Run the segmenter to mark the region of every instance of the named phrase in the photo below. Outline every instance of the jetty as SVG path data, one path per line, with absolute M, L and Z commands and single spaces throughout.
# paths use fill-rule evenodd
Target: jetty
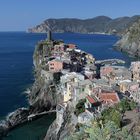
M 98 65 L 110 65 L 121 64 L 125 64 L 125 61 L 124 61 L 120 59 L 107 59 L 105 60 L 99 60 L 95 61 L 95 64 Z
M 47 114 L 54 113 L 57 111 L 55 110 L 51 110 L 49 111 L 45 111 L 40 113 L 32 114 L 28 116 L 28 121 L 31 121 L 36 118 Z

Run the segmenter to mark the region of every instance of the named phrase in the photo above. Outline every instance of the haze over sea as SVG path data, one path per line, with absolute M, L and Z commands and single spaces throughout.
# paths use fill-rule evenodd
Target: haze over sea
M 20 32 L 1 32 L 0 35 L 0 116 L 1 118 L 8 114 L 9 112 L 13 111 L 17 108 L 20 107 L 27 106 L 27 101 L 26 97 L 23 93 L 26 89 L 28 87 L 32 84 L 34 80 L 32 72 L 33 70 L 33 62 L 32 58 L 34 49 L 37 42 L 46 38 L 47 38 L 47 34 L 39 34 Z M 130 58 L 125 54 L 119 52 L 113 49 L 113 45 L 118 39 L 118 37 L 110 35 L 80 34 L 68 33 L 64 33 L 62 34 L 53 34 L 53 38 L 56 39 L 61 39 L 65 41 L 67 43 L 73 43 L 77 44 L 79 48 L 94 55 L 96 59 L 105 59 L 116 58 L 125 60 L 128 64 L 130 62 Z M 35 130 L 39 132 L 35 135 L 33 133 L 35 131 L 28 129 L 33 127 L 31 123 L 30 126 L 26 125 L 25 126 L 20 128 L 20 130 L 14 130 L 13 134 L 11 133 L 13 139 L 15 140 L 20 138 L 20 132 L 22 133 L 24 128 L 24 130 L 25 136 L 22 135 L 24 140 L 27 135 L 31 138 L 34 135 L 34 140 L 35 140 L 35 138 L 39 138 L 43 135 L 44 135 L 46 131 L 42 132 L 42 131 Z M 40 126 L 35 129 L 42 129 L 47 130 L 48 124 L 41 123 L 41 119 L 40 121 L 33 122 L 34 127 L 37 126 Z

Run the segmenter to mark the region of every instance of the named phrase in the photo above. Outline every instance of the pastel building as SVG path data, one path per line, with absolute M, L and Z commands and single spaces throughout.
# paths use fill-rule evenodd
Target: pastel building
M 131 71 L 130 71 L 126 68 L 122 66 L 105 66 L 101 68 L 100 72 L 100 76 L 103 80 L 104 79 L 108 80 L 110 84 L 117 83 L 120 81 L 125 80 L 131 80 Z
M 69 44 L 66 46 L 70 49 L 76 49 L 77 46 L 74 44 Z
M 138 62 L 132 62 L 131 65 L 130 70 L 131 68 L 132 75 L 132 79 L 136 81 L 140 81 L 140 61 L 136 61 Z
M 103 66 L 105 67 L 101 67 L 100 72 L 100 77 L 103 79 L 107 79 L 107 75 L 108 77 L 112 71 L 113 73 L 113 68 L 110 66 Z
M 53 60 L 48 62 L 49 67 L 49 71 L 52 72 L 60 72 L 63 68 L 63 62 L 59 60 L 55 59 Z
M 75 96 L 77 89 L 73 86 L 76 86 L 76 83 L 80 80 L 84 80 L 84 76 L 82 74 L 74 73 L 76 72 L 73 72 L 66 74 L 60 77 L 62 78 L 60 79 L 62 86 L 61 85 L 62 89 L 63 99 L 64 97 L 63 101 L 66 102 L 73 98 L 74 96 L 75 98 L 74 94 Z
M 93 64 L 95 62 L 95 58 L 92 56 L 94 55 L 88 54 L 87 53 L 86 58 L 88 64 Z
M 122 81 L 119 83 L 120 91 L 124 93 L 127 91 L 131 93 L 135 93 L 138 92 L 139 88 L 139 84 L 136 82 L 128 80 L 123 80 L 125 81 Z
M 62 93 L 64 98 L 64 102 L 66 102 L 70 100 L 76 101 L 75 102 L 75 103 L 79 100 L 85 98 L 86 96 L 91 94 L 92 92 L 93 86 L 92 82 L 88 79 L 87 78 L 86 80 L 84 75 L 73 72 L 68 74 L 67 74 L 61 77 L 61 81 L 60 79 L 62 86 Z

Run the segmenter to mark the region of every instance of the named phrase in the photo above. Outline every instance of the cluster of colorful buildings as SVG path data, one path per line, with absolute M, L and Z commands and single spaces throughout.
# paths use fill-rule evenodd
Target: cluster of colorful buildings
M 133 100 L 139 103 L 140 89 L 140 62 L 138 61 L 136 62 L 132 62 L 130 68 L 128 68 L 121 66 L 105 66 L 100 69 L 100 75 L 101 79 L 103 79 L 107 81 L 110 85 L 112 87 L 121 94 L 122 94 L 130 98 L 135 99 Z
M 41 42 L 38 48 L 38 57 L 34 63 L 37 65 L 40 65 L 42 78 L 47 81 L 52 81 L 54 77 L 54 73 L 60 73 L 59 81 L 58 94 L 61 98 L 61 101 L 56 108 L 57 112 L 57 121 L 62 122 L 63 120 L 62 115 L 67 106 L 67 103 L 70 102 L 74 109 L 78 103 L 81 99 L 85 99 L 84 107 L 85 105 L 85 111 L 79 114 L 77 118 L 79 123 L 84 123 L 88 121 L 92 118 L 100 115 L 103 110 L 120 102 L 123 97 L 133 98 L 137 102 L 139 102 L 140 96 L 140 90 L 139 86 L 140 76 L 140 62 L 133 62 L 129 69 L 125 67 L 121 66 L 116 66 L 106 65 L 99 68 L 98 70 L 95 64 L 95 59 L 92 55 L 78 49 L 76 45 L 72 44 L 66 44 L 62 41 L 44 41 L 46 42 Z M 97 71 L 99 71 L 100 76 L 97 75 Z

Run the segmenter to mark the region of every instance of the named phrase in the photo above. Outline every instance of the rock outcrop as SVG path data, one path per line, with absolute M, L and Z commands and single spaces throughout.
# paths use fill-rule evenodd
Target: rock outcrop
M 27 121 L 28 120 L 27 117 L 29 114 L 29 110 L 26 108 L 20 108 L 15 111 L 9 114 L 6 118 L 6 120 L 1 121 L 0 124 L 0 138 L 5 135 L 7 134 L 7 132 L 16 126 L 17 126 Z
M 140 20 L 138 20 L 138 21 L 134 23 L 131 27 L 127 29 L 122 37 L 115 45 L 118 50 L 128 53 L 130 56 L 139 57 L 140 57 Z
M 44 140 L 62 140 L 64 139 L 75 131 L 75 128 L 78 122 L 77 118 L 74 113 L 74 106 L 70 105 L 72 104 L 70 101 L 69 104 L 68 102 L 64 108 L 58 105 L 57 108 L 58 108 L 58 106 L 62 109 L 57 110 L 57 117 L 56 119 L 49 128 L 49 130 L 47 132 L 46 136 Z
M 29 107 L 27 108 L 20 108 L 9 114 L 6 118 L 6 119 L 0 122 L 0 138 L 6 135 L 8 131 L 9 131 L 15 127 L 30 120 L 29 117 L 33 117 L 34 118 L 41 113 L 49 111 L 49 110 L 54 108 L 59 100 L 59 96 L 55 95 L 60 92 L 59 91 L 57 88 L 57 83 L 56 85 L 57 79 L 55 81 L 55 75 L 48 73 L 49 77 L 51 77 L 50 80 L 46 80 L 42 75 L 42 70 L 44 69 L 40 66 L 42 66 L 42 64 L 40 65 L 36 63 L 39 56 L 38 51 L 38 50 L 39 49 L 35 49 L 34 54 L 34 58 L 33 58 L 35 66 L 34 69 L 34 73 L 35 81 L 33 85 L 30 90 L 31 91 L 27 94 L 29 105 Z M 37 48 L 40 44 L 40 43 L 35 47 Z M 43 54 L 41 54 L 43 58 L 44 58 Z M 32 121 L 32 118 L 31 119 Z

